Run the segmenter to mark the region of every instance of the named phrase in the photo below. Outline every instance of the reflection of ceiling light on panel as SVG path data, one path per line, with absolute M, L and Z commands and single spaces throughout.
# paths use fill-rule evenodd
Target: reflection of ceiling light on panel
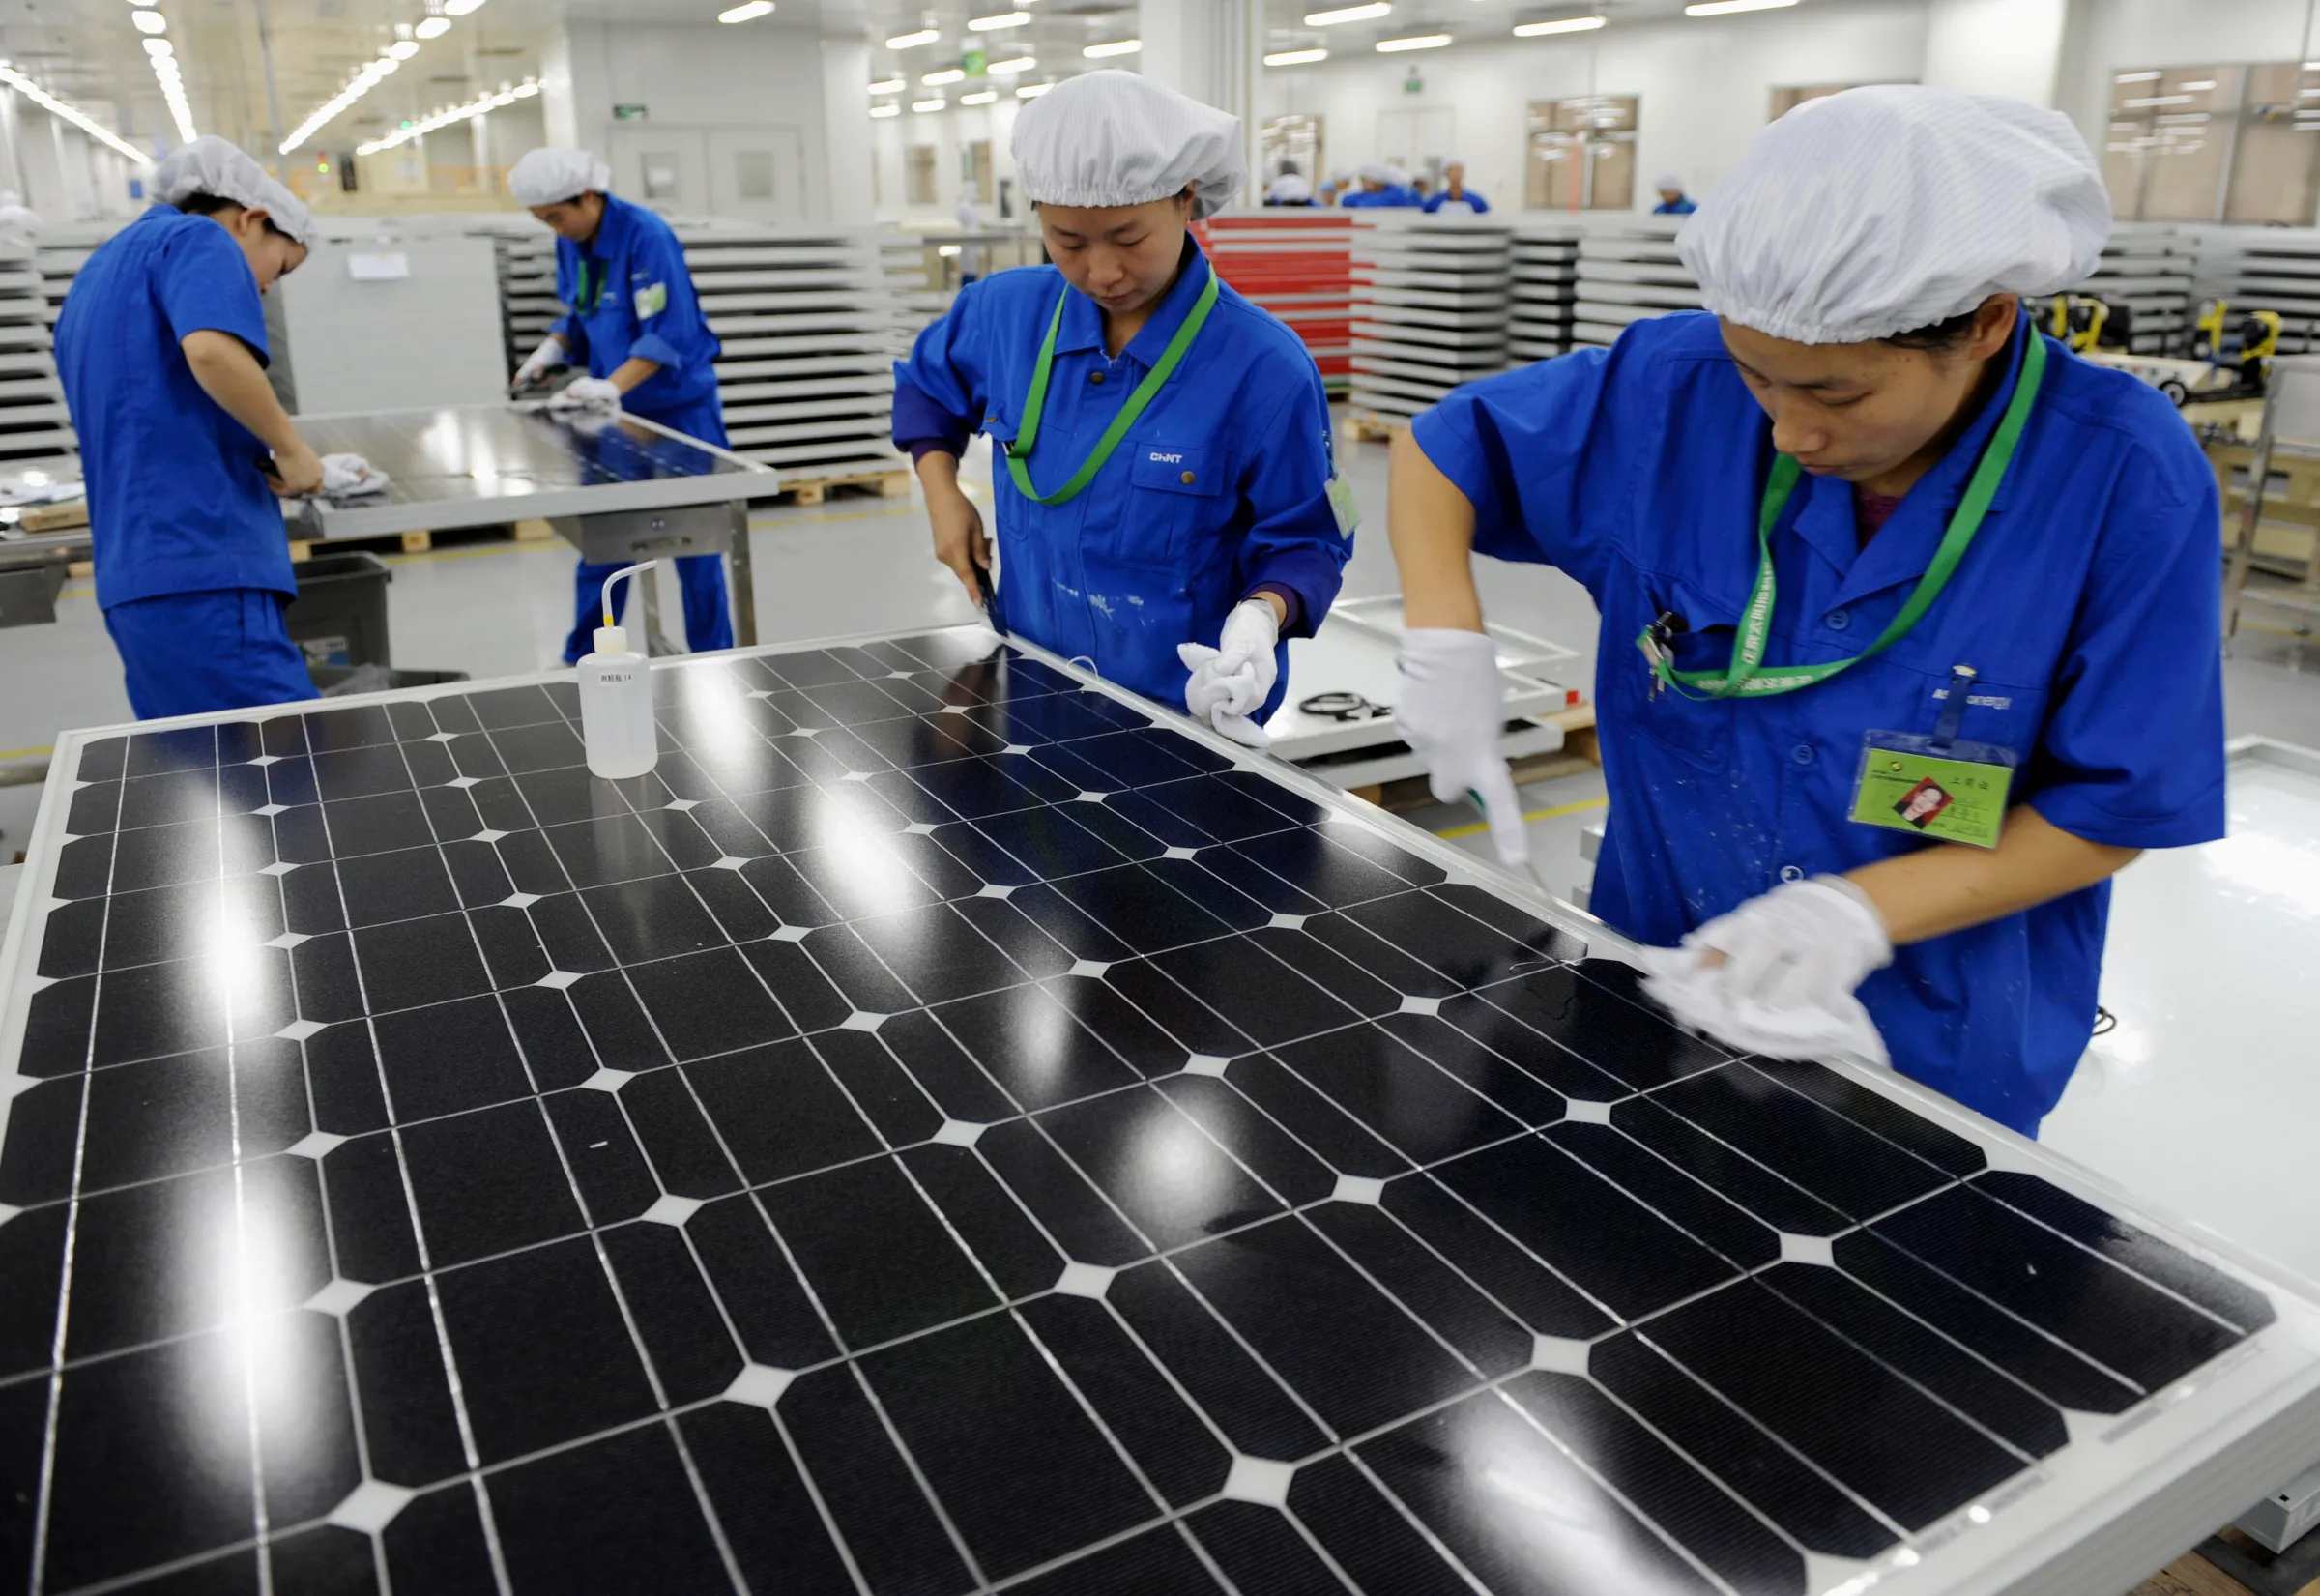
M 2157 81 L 2162 75 L 2159 71 L 2140 71 L 2116 74 L 2113 81 L 2121 84 Z
M 1308 26 L 1325 26 L 1375 19 L 1388 15 L 1393 8 L 1383 0 L 1374 0 L 1370 3 L 1305 14 L 1303 20 Z
M 723 24 L 740 24 L 772 14 L 776 8 L 772 0 L 744 0 L 744 3 L 730 8 L 718 14 L 717 20 Z
M 1027 25 L 1034 19 L 1029 12 L 1013 11 L 1008 13 L 973 18 L 967 23 L 968 28 L 972 32 L 985 33 L 1005 30 Z
M 1596 30 L 1606 25 L 1607 18 L 1599 15 L 1520 24 L 1513 28 L 1512 33 L 1518 37 L 1542 37 Z
M 939 30 L 929 28 L 887 38 L 885 44 L 888 48 L 899 50 L 911 48 L 938 42 L 942 37 Z
M 1374 47 L 1380 53 L 1395 53 L 1448 46 L 1453 41 L 1453 36 L 1445 32 L 1378 41 Z
M 1140 38 L 1087 45 L 1083 50 L 1083 56 L 1091 59 L 1102 59 L 1138 53 L 1144 48 Z
M 1285 67 L 1317 63 L 1327 59 L 1330 53 L 1325 47 L 1284 51 L 1268 54 L 1263 57 L 1263 64 L 1268 67 Z
M 1791 7 L 1799 0 L 1705 0 L 1705 3 L 1687 5 L 1684 12 L 1687 16 L 1703 17 Z

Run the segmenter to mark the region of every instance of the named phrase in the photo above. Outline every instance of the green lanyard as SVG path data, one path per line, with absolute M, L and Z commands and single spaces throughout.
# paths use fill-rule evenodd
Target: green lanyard
M 592 260 L 584 255 L 579 262 L 580 281 L 579 302 L 575 309 L 583 316 L 594 314 L 604 285 L 603 275 L 596 274 L 592 276 Z
M 1761 504 L 1758 532 L 1759 568 L 1726 671 L 1677 671 L 1655 624 L 1637 638 L 1661 686 L 1703 689 L 1704 700 L 1774 696 L 1813 685 L 1880 652 L 1908 634 L 1940 595 L 1970 546 L 2014 456 L 2042 382 L 2046 360 L 2044 339 L 2032 330 L 2016 390 L 1930 563 L 1902 608 L 1876 640 L 1859 655 L 1828 663 L 1799 664 L 1760 672 L 1775 603 L 1776 580 L 1769 541 L 1802 473 L 1796 458 L 1785 454 L 1776 456 Z
M 1044 506 L 1058 506 L 1075 498 L 1093 479 L 1174 371 L 1207 318 L 1220 291 L 1217 277 L 1211 273 L 1186 318 L 1154 364 L 1100 437 L 1094 449 L 1063 486 L 1050 495 L 1036 492 L 1027 464 L 1036 441 L 1049 382 L 1056 341 L 1068 291 L 1057 301 L 1038 355 L 1017 438 L 1004 446 L 1007 466 L 1018 492 Z

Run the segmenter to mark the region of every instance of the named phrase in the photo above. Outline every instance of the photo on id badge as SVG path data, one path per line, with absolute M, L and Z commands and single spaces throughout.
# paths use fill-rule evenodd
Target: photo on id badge
M 1893 808 L 1900 818 L 1922 831 L 1954 801 L 1954 797 L 1929 775 L 1918 781 Z

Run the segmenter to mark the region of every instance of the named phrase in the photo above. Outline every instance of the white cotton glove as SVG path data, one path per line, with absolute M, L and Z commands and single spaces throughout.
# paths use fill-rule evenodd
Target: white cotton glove
M 1412 628 L 1405 631 L 1400 665 L 1402 688 L 1393 715 L 1403 738 L 1427 767 L 1432 793 L 1438 801 L 1450 803 L 1471 795 L 1482 806 L 1498 857 L 1509 869 L 1526 868 L 1529 858 L 1527 835 L 1508 766 L 1499 749 L 1506 719 L 1503 679 L 1497 667 L 1495 646 L 1486 634 L 1448 628 Z
M 574 381 L 550 398 L 549 407 L 554 410 L 620 411 L 623 405 L 623 394 L 618 385 L 607 379 L 585 377 Z
M 540 384 L 551 370 L 568 364 L 568 352 L 560 335 L 550 334 L 517 370 L 510 387 L 513 392 L 520 392 Z
M 1258 749 L 1269 747 L 1269 737 L 1252 717 L 1272 692 L 1278 679 L 1278 624 L 1271 603 L 1261 596 L 1240 602 L 1227 615 L 1216 649 L 1189 642 L 1178 646 L 1179 659 L 1192 673 L 1185 691 L 1186 710 L 1197 719 L 1207 720 L 1218 732 Z
M 322 491 L 326 496 L 335 498 L 357 497 L 385 491 L 392 481 L 388 474 L 374 467 L 362 455 L 351 453 L 334 453 L 320 456 L 324 471 Z
M 1786 884 L 1700 927 L 1674 949 L 1647 949 L 1647 991 L 1681 1022 L 1731 1046 L 1776 1058 L 1812 1059 L 1848 1051 L 1886 1064 L 1887 1049 L 1854 990 L 1869 974 L 1892 962 L 1892 946 L 1880 915 L 1857 889 L 1822 878 Z

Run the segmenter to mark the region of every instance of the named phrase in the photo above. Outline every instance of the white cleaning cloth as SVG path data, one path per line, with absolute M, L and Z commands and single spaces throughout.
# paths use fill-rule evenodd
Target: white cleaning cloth
M 392 484 L 388 474 L 374 467 L 362 455 L 351 453 L 333 453 L 321 457 L 324 470 L 322 492 L 332 498 L 359 497 L 383 492 Z

